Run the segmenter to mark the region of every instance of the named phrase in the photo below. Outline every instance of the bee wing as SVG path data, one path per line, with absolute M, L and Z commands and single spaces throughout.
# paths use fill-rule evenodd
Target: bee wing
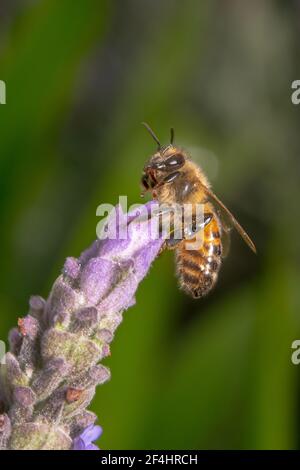
M 231 244 L 231 231 L 232 227 L 225 218 L 224 215 L 220 209 L 218 209 L 217 212 L 219 217 L 221 221 L 222 229 L 221 235 L 222 247 L 222 258 L 226 258 L 229 253 Z
M 249 236 L 233 215 L 229 210 L 215 194 L 209 189 L 203 185 L 204 190 L 210 201 L 220 209 L 222 214 L 224 213 L 227 217 L 231 226 L 233 226 L 237 231 L 249 247 L 255 254 L 257 253 L 255 245 Z M 224 226 L 225 232 L 229 232 L 228 224 L 225 223 Z

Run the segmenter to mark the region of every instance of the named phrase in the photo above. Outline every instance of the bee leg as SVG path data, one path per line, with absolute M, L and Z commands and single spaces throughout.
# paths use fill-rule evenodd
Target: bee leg
M 182 239 L 171 238 L 165 241 L 165 243 L 166 246 L 164 247 L 170 250 L 176 249 L 179 243 L 182 242 Z
M 170 214 L 171 220 L 168 230 L 168 238 L 166 238 L 162 247 L 160 250 L 159 254 L 166 249 L 175 249 L 180 242 L 182 242 L 184 237 L 182 231 L 183 223 L 183 219 L 180 225 L 180 230 L 178 230 L 178 226 L 176 229 L 176 214 L 174 214 L 174 210 L 171 205 L 170 207 L 161 207 L 155 215 L 159 217 L 159 234 L 162 235 L 164 227 L 163 226 L 163 218 L 166 214 Z M 180 212 L 180 216 L 183 217 L 182 212 Z
M 200 230 L 204 228 L 210 223 L 213 218 L 213 214 L 211 213 L 204 213 L 204 218 L 203 222 L 197 224 L 196 218 L 194 216 L 193 224 L 194 230 Z
M 166 243 L 167 242 L 164 242 L 159 251 L 157 255 L 158 256 L 160 256 L 165 250 L 167 248 Z
M 181 229 L 179 234 L 178 231 L 179 230 L 175 228 L 174 223 L 175 222 L 173 218 L 173 225 L 170 229 L 170 231 L 167 238 L 164 243 L 164 249 L 166 249 L 173 250 L 177 248 L 178 244 L 182 242 L 183 238 L 182 231 Z M 179 235 L 179 239 L 178 237 Z
M 179 243 L 183 241 L 182 235 L 182 231 L 179 232 L 181 232 L 179 236 L 182 238 L 176 238 L 176 234 L 178 236 L 178 228 L 176 233 L 175 223 L 174 218 L 174 214 L 172 214 L 172 220 L 170 228 L 168 235 L 168 238 L 166 238 L 159 252 L 159 254 L 166 249 L 175 249 Z M 160 220 L 159 225 L 159 232 L 161 235 L 163 231 L 162 220 L 163 215 L 171 211 L 167 208 L 164 209 L 162 209 L 159 213 Z
M 210 223 L 213 218 L 213 214 L 209 213 L 205 213 L 204 215 L 203 222 L 201 219 L 201 222 L 197 221 L 195 216 L 193 214 L 192 219 L 192 223 L 190 226 L 186 227 L 184 231 L 186 238 L 190 238 L 195 235 L 201 230 L 202 230 Z
M 158 256 L 164 251 L 167 249 L 168 250 L 173 250 L 177 248 L 179 243 L 182 242 L 182 239 L 176 239 L 171 237 L 171 238 L 165 240 L 162 246 L 159 251 Z

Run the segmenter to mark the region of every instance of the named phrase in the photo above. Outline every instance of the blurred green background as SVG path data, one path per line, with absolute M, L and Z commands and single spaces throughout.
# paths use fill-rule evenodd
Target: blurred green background
M 291 342 L 300 337 L 299 296 L 299 140 L 300 107 L 291 103 L 291 82 L 300 78 L 299 55 L 300 1 L 176 0 L 77 0 L 0 0 L 0 78 L 7 84 L 7 105 L 0 105 L 0 159 L 1 253 L 0 336 L 3 340 L 18 318 L 26 313 L 29 295 L 36 294 L 46 296 L 66 257 L 77 256 L 95 238 L 96 208 L 102 202 L 117 203 L 119 195 L 128 195 L 130 204 L 140 201 L 139 181 L 143 163 L 156 147 L 139 123 L 144 120 L 150 123 L 163 142 L 168 142 L 170 125 L 175 127 L 177 143 L 190 150 L 207 172 L 215 191 L 230 208 L 255 240 L 258 250 L 256 258 L 235 233 L 216 288 L 205 300 L 193 301 L 178 290 L 174 270 L 173 253 L 165 253 L 157 260 L 138 292 L 136 306 L 128 311 L 112 345 L 112 356 L 105 361 L 112 371 L 112 380 L 98 389 L 93 406 L 105 431 L 99 443 L 103 449 L 129 448 L 288 449 L 300 447 L 300 402 L 299 369 L 291 363 Z

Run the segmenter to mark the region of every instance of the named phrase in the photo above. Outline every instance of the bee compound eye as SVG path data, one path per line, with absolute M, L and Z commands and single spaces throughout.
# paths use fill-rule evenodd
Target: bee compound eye
M 152 164 L 151 168 L 157 170 L 164 170 L 166 167 L 165 163 L 161 161 L 157 161 Z
M 175 169 L 179 168 L 183 166 L 185 162 L 185 157 L 181 154 L 176 154 L 169 157 L 165 160 L 165 165 L 167 168 L 168 169 Z

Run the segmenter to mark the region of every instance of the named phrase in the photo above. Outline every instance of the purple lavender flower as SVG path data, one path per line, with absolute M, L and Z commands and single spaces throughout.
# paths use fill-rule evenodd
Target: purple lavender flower
M 110 370 L 100 363 L 110 352 L 109 346 L 115 331 L 122 320 L 122 312 L 135 303 L 135 292 L 163 244 L 163 238 L 151 239 L 150 222 L 147 218 L 139 219 L 139 210 L 125 215 L 119 206 L 116 211 L 117 219 L 116 239 L 97 240 L 77 259 L 67 257 L 62 274 L 55 281 L 47 301 L 37 296 L 30 298 L 28 315 L 18 321 L 18 327 L 9 332 L 10 350 L 6 355 L 0 381 L 0 449 L 69 449 L 81 447 L 93 450 L 96 446 L 91 442 L 99 437 L 101 428 L 93 425 L 97 417 L 87 409 L 95 393 L 96 386 L 105 382 L 110 378 Z M 122 240 L 121 233 L 125 227 L 128 231 L 128 237 Z M 141 207 L 148 213 L 153 202 Z M 108 231 L 112 228 L 108 222 Z
M 102 434 L 103 430 L 100 426 L 90 425 L 78 436 L 74 438 L 73 443 L 73 450 L 99 450 L 99 449 L 94 443 L 93 445 L 93 441 L 97 440 Z

